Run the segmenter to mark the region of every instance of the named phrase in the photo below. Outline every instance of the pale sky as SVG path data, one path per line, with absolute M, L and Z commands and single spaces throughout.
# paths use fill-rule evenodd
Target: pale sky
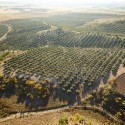
M 57 4 L 64 5 L 71 5 L 78 4 L 76 5 L 87 4 L 87 5 L 91 4 L 89 5 L 94 4 L 102 4 L 106 3 L 107 4 L 112 4 L 110 3 L 115 4 L 120 4 L 125 3 L 125 0 L 0 0 L 0 2 L 13 2 L 28 3 L 32 3 L 30 4 L 34 3 L 49 4 L 49 5 L 52 4 L 52 5 L 56 4 L 59 5 Z

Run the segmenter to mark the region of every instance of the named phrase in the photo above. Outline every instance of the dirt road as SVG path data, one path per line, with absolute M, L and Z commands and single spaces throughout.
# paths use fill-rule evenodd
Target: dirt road
M 59 108 L 55 109 L 48 110 L 44 111 L 34 112 L 28 112 L 21 114 L 23 113 L 17 113 L 9 116 L 5 118 L 1 118 L 0 121 L 0 123 L 10 120 L 17 118 L 26 117 L 34 115 L 43 115 L 51 113 L 53 113 L 61 111 L 68 109 L 74 105 L 75 104 L 71 105 Z
M 7 33 L 3 35 L 0 39 L 0 42 L 6 39 L 8 33 L 12 31 L 12 26 L 7 24 L 5 24 L 8 28 L 8 29 Z

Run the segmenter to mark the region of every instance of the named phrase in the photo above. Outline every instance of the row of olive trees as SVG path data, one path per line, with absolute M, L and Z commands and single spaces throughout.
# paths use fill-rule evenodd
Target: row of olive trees
M 94 90 L 92 94 L 91 95 L 87 95 L 89 96 L 84 100 L 83 99 L 84 104 L 87 103 L 91 104 L 92 105 L 96 105 L 103 108 L 104 109 L 108 112 L 114 115 L 123 121 L 125 121 L 125 97 L 122 95 L 116 92 L 116 91 L 112 88 L 116 86 L 115 83 L 115 82 L 116 81 L 112 80 L 109 82 L 110 83 L 103 86 L 100 86 L 98 89 Z

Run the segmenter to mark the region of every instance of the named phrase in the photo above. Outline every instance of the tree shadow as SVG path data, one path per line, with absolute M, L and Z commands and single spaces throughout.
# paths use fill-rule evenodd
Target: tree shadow
M 104 76 L 103 81 L 104 84 L 108 82 L 110 75 L 110 71 Z

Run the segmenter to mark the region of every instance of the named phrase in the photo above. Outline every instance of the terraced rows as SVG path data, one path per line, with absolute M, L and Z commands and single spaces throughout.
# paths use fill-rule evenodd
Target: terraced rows
M 98 27 L 98 28 L 101 32 L 101 30 L 104 32 L 117 33 L 119 33 L 124 34 L 125 32 L 125 20 L 120 20 L 122 21 L 118 21 L 113 23 L 107 24 L 103 24 Z
M 7 40 L 3 43 L 1 45 L 0 49 L 5 49 L 26 50 L 41 46 L 49 45 L 69 47 L 74 47 L 89 48 L 93 47 L 100 48 L 125 48 L 125 40 L 120 39 L 118 36 L 114 37 L 116 36 L 113 37 L 109 35 L 104 35 L 96 33 L 81 33 L 66 31 L 62 29 L 51 30 L 45 31 L 40 34 L 36 33 L 41 29 L 41 30 L 46 30 L 45 29 L 43 25 L 43 29 L 42 28 L 35 30 L 28 31 L 23 33 L 19 33 L 23 31 L 21 31 L 17 33 L 17 31 L 13 32 L 8 36 Z
M 125 20 L 121 20 L 117 21 L 108 23 L 98 24 L 97 25 L 93 27 L 94 26 L 89 26 L 85 27 L 87 26 L 80 28 L 84 31 L 91 32 L 96 32 L 103 33 L 108 34 L 106 33 L 117 35 L 124 35 L 125 33 Z
M 71 84 L 80 80 L 83 84 L 92 85 L 96 82 L 99 77 L 105 78 L 108 73 L 112 71 L 117 70 L 118 66 L 122 63 L 124 58 L 125 58 L 125 51 L 121 49 L 122 50 L 110 49 L 88 48 L 84 49 L 76 48 L 55 47 L 43 47 L 35 49 L 33 49 L 25 53 L 15 57 L 4 63 L 4 72 L 6 75 L 11 73 L 12 72 L 16 72 L 16 75 L 21 76 L 19 75 L 25 74 L 25 77 L 31 76 L 35 74 L 38 76 L 39 80 L 41 79 L 45 79 L 47 78 L 52 81 L 56 81 L 59 84 L 63 84 L 63 83 L 67 84 Z
M 104 80 L 108 73 L 116 71 L 120 63 L 125 63 L 125 50 L 124 52 L 125 44 L 125 40 L 121 40 L 118 36 L 113 36 L 96 33 L 83 33 L 73 32 L 59 28 L 55 29 L 50 29 L 50 26 L 44 22 L 36 20 L 17 20 L 10 22 L 13 27 L 14 31 L 10 33 L 6 41 L 0 46 L 3 47 L 7 45 L 8 49 L 30 50 L 25 53 L 21 55 L 15 57 L 4 63 L 4 74 L 9 75 L 14 72 L 18 75 L 25 75 L 25 77 L 29 77 L 37 74 L 39 80 L 47 78 L 51 80 L 59 83 L 70 82 L 70 83 L 75 82 L 81 80 L 81 82 L 90 85 L 94 84 L 101 76 Z M 50 47 L 43 47 L 47 45 Z
M 50 25 L 46 24 L 45 23 L 45 22 L 40 21 L 33 19 L 35 20 L 31 19 L 23 19 L 25 20 L 21 19 L 23 20 L 14 20 L 6 22 L 6 23 L 11 24 L 13 29 L 12 32 L 11 32 L 7 35 L 7 39 L 3 42 L 1 43 L 0 50 L 6 50 L 11 49 L 9 50 L 16 49 L 14 50 L 19 49 L 24 50 L 35 47 L 34 43 L 36 42 L 32 42 L 32 40 L 34 36 L 35 33 L 39 31 L 45 30 L 50 28 Z
M 114 47 L 119 48 L 124 48 L 125 46 L 125 41 L 120 39 L 119 37 L 114 37 L 106 35 L 91 33 L 83 33 L 85 34 L 70 32 L 66 32 L 62 30 L 58 29 L 54 31 L 49 31 L 45 33 L 45 32 L 41 34 L 35 36 L 37 37 L 34 38 L 34 42 L 35 40 L 37 45 L 37 43 L 42 44 L 45 42 L 46 44 L 55 45 L 60 45 L 66 47 L 75 47 L 73 46 L 77 47 L 88 48 L 94 47 L 101 48 L 110 48 Z

